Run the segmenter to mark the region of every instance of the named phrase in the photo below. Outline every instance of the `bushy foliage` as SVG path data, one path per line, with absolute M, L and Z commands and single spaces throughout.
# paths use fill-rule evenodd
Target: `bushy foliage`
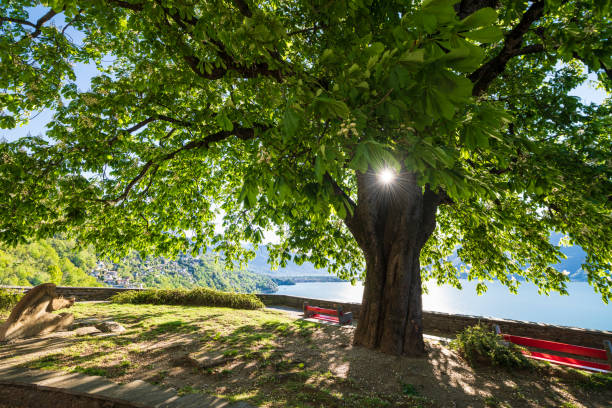
M 529 368 L 533 366 L 533 363 L 521 353 L 521 348 L 511 343 L 502 342 L 500 337 L 489 327 L 483 324 L 479 324 L 467 328 L 458 334 L 456 338 L 451 344 L 468 362 L 472 366 L 479 363 L 487 365 L 492 365 L 510 368 Z
M 57 285 L 74 286 L 104 286 L 88 273 L 96 264 L 96 256 L 92 247 L 78 249 L 75 240 L 67 240 L 59 238 L 50 238 L 17 245 L 12 247 L 0 246 L 0 284 L 7 285 L 33 286 L 50 282 Z
M 115 295 L 111 298 L 111 302 L 116 303 L 147 304 L 180 305 L 222 307 L 226 307 L 238 309 L 258 309 L 265 306 L 254 294 L 242 294 L 218 291 L 206 288 L 197 288 L 190 290 L 179 289 L 167 290 L 148 290 L 138 291 L 138 290 L 122 292 Z
M 8 311 L 12 309 L 19 301 L 22 298 L 23 294 L 19 292 L 8 289 L 0 288 L 0 312 Z

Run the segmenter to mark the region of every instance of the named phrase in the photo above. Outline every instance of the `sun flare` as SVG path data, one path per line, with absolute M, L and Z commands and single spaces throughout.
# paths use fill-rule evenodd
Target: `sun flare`
M 379 173 L 378 177 L 380 182 L 386 185 L 392 183 L 395 178 L 395 173 L 390 169 L 386 168 L 382 170 Z

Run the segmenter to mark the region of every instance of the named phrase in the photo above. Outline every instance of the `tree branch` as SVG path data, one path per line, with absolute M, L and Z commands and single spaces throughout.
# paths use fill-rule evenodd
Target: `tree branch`
M 36 29 L 37 27 L 35 24 L 26 20 L 8 17 L 0 16 L 0 24 L 4 22 L 12 22 L 17 24 L 26 25 Z
M 462 0 L 461 2 L 455 5 L 455 10 L 459 18 L 463 19 L 477 11 L 481 9 L 486 7 L 495 8 L 499 5 L 499 0 Z
M 110 3 L 119 7 L 129 9 L 133 11 L 142 11 L 143 9 L 143 4 L 141 3 L 130 3 L 129 1 L 115 0 L 106 0 Z
M 240 11 L 240 13 L 247 17 L 251 18 L 253 14 L 245 0 L 233 0 L 232 2 L 236 8 Z
M 159 120 L 164 121 L 175 124 L 185 127 L 191 127 L 195 125 L 191 122 L 177 119 L 162 114 L 158 114 L 147 118 L 138 123 L 131 127 L 120 131 L 114 137 L 110 138 L 107 142 L 108 145 L 111 146 L 116 142 L 118 138 L 121 133 L 132 133 L 155 121 Z
M 198 149 L 203 148 L 207 148 L 214 143 L 219 142 L 232 136 L 235 136 L 242 140 L 253 139 L 256 135 L 256 131 L 266 130 L 269 126 L 261 125 L 250 128 L 245 128 L 234 122 L 234 129 L 231 131 L 220 131 L 212 134 L 203 139 L 192 141 L 170 152 L 155 159 L 150 160 L 143 165 L 140 171 L 126 186 L 121 194 L 115 198 L 111 199 L 106 199 L 96 200 L 106 204 L 113 205 L 117 205 L 124 201 L 128 196 L 130 192 L 134 187 L 148 172 L 151 167 L 157 170 L 161 163 L 170 160 L 183 151 Z M 148 184 L 152 183 L 152 179 Z
M 226 68 L 218 67 L 213 67 L 208 70 L 204 69 L 204 62 L 193 54 L 183 55 L 184 60 L 194 73 L 205 79 L 214 80 L 222 78 L 230 71 L 237 72 L 243 78 L 255 78 L 259 76 L 268 76 L 274 78 L 279 82 L 283 82 L 283 72 L 279 69 L 272 69 L 267 62 L 260 62 L 247 66 L 242 64 L 229 54 L 224 44 L 210 37 L 205 43 L 214 47 L 216 52 L 223 62 Z M 191 36 L 191 31 L 187 28 L 186 24 L 193 26 L 198 25 L 198 19 L 194 18 L 186 21 L 178 14 L 160 4 L 166 15 L 186 33 Z M 284 60 L 278 60 L 281 65 L 286 64 Z M 187 45 L 183 43 L 184 48 L 188 49 Z M 170 20 L 166 22 L 171 26 Z
M 62 35 L 64 35 L 66 31 L 72 24 L 80 19 L 81 15 L 81 10 L 79 10 L 76 16 L 67 23 L 63 28 L 61 32 Z
M 34 38 L 38 37 L 39 34 L 40 36 L 42 26 L 48 21 L 58 14 L 53 10 L 51 9 L 43 16 L 38 20 L 35 26 L 35 31 L 29 35 L 30 38 Z
M 156 120 L 156 118 L 154 117 L 150 117 L 146 119 L 131 127 L 124 130 L 124 132 L 131 133 L 138 130 L 143 127 L 152 122 Z
M 343 203 L 347 211 L 347 218 L 351 217 L 351 213 L 352 215 L 357 205 L 351 198 L 337 182 L 333 178 L 327 171 L 324 175 L 324 177 L 332 186 L 335 194 L 344 198 Z
M 57 13 L 51 9 L 44 15 L 38 19 L 36 23 L 21 19 L 8 17 L 0 16 L 0 25 L 4 22 L 12 22 L 17 24 L 26 25 L 35 29 L 33 32 L 23 37 L 20 41 L 24 38 L 28 37 L 32 39 L 38 37 L 41 33 L 41 29 L 44 24 L 54 17 Z
M 501 74 L 504 70 L 508 61 L 514 56 L 521 55 L 520 52 L 524 36 L 528 31 L 533 23 L 542 16 L 545 4 L 544 0 L 539 0 L 532 3 L 531 5 L 523 15 L 518 25 L 511 30 L 506 36 L 503 47 L 499 54 L 472 73 L 469 78 L 474 84 L 472 95 L 479 96 L 485 92 L 495 78 Z
M 437 204 L 440 205 L 446 204 L 447 205 L 451 205 L 455 203 L 453 199 L 448 195 L 446 191 L 440 188 L 439 188 L 437 192 L 436 193 L 438 197 L 438 201 Z

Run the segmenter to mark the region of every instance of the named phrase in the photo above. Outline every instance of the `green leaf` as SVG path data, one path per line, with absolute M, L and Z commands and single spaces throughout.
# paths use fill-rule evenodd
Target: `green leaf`
M 435 15 L 427 13 L 423 13 L 422 16 L 423 27 L 427 33 L 434 33 L 437 27 L 437 20 Z
M 353 157 L 349 164 L 349 167 L 362 173 L 366 173 L 368 169 L 369 163 L 368 165 L 369 159 L 369 153 L 365 143 L 361 143 L 357 145 L 357 146 Z
M 418 49 L 414 51 L 409 51 L 405 53 L 401 56 L 399 60 L 400 62 L 409 63 L 420 63 L 424 62 L 425 49 Z
M 481 27 L 490 25 L 494 24 L 497 20 L 498 15 L 494 9 L 489 7 L 485 7 L 476 11 L 464 19 L 460 22 L 459 26 L 467 29 Z
M 292 109 L 290 108 L 285 111 L 285 113 L 283 117 L 282 126 L 284 133 L 290 137 L 294 137 L 300 125 L 300 116 Z
M 503 39 L 503 34 L 500 28 L 494 26 L 490 26 L 476 30 L 462 33 L 464 37 L 477 41 L 481 43 L 489 43 L 496 42 Z
M 325 49 L 320 58 L 321 62 L 324 62 L 330 59 L 334 56 L 334 51 L 331 49 Z
M 330 98 L 320 96 L 314 99 L 318 107 L 318 111 L 326 116 L 326 117 L 331 118 L 338 117 L 342 118 L 346 118 L 350 115 L 350 111 L 348 107 L 344 102 Z
M 449 100 L 447 95 L 442 94 L 436 90 L 432 94 L 433 102 L 437 107 L 439 112 L 441 113 L 444 118 L 448 119 L 452 119 L 455 113 L 455 107 L 451 101 Z
M 315 163 L 314 167 L 315 177 L 316 177 L 318 182 L 322 182 L 324 172 L 325 172 L 324 166 L 320 155 L 316 155 L 318 156 L 315 159 Z
M 224 114 L 220 114 L 216 116 L 216 117 L 217 124 L 225 131 L 229 131 L 230 133 L 233 129 L 233 124 L 231 120 Z
M 477 132 L 475 133 L 476 137 L 476 142 L 477 146 L 484 149 L 488 149 L 489 147 L 489 137 L 485 133 L 481 131 L 482 132 Z

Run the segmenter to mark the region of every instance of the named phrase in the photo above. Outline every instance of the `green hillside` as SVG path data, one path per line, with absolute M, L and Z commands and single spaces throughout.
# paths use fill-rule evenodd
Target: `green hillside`
M 0 284 L 9 285 L 19 285 L 23 286 L 36 285 L 47 282 L 68 286 L 104 286 L 102 283 L 86 273 L 96 267 L 97 259 L 95 253 L 88 249 L 79 250 L 73 241 L 58 239 L 47 239 L 10 247 L 0 246 Z
M 27 286 L 48 282 L 68 286 L 106 286 L 111 285 L 133 287 L 168 288 L 191 288 L 201 286 L 227 291 L 248 292 L 266 292 L 275 291 L 277 286 L 270 278 L 247 271 L 226 269 L 222 264 L 216 262 L 212 256 L 204 255 L 196 258 L 181 254 L 174 260 L 161 257 L 152 257 L 142 258 L 136 252 L 117 262 L 99 258 L 92 248 L 79 248 L 74 241 L 57 238 L 53 238 L 10 247 L 0 246 L 0 284 Z
M 133 253 L 116 264 L 106 261 L 100 261 L 94 273 L 109 275 L 109 271 L 114 271 L 121 284 L 123 279 L 128 279 L 130 285 L 157 288 L 191 288 L 201 286 L 227 291 L 234 291 L 247 293 L 276 291 L 277 286 L 270 278 L 245 270 L 232 270 L 225 268 L 223 264 L 216 262 L 212 255 L 202 255 L 197 257 L 181 254 L 174 260 L 161 257 L 148 257 L 144 259 L 136 253 Z

